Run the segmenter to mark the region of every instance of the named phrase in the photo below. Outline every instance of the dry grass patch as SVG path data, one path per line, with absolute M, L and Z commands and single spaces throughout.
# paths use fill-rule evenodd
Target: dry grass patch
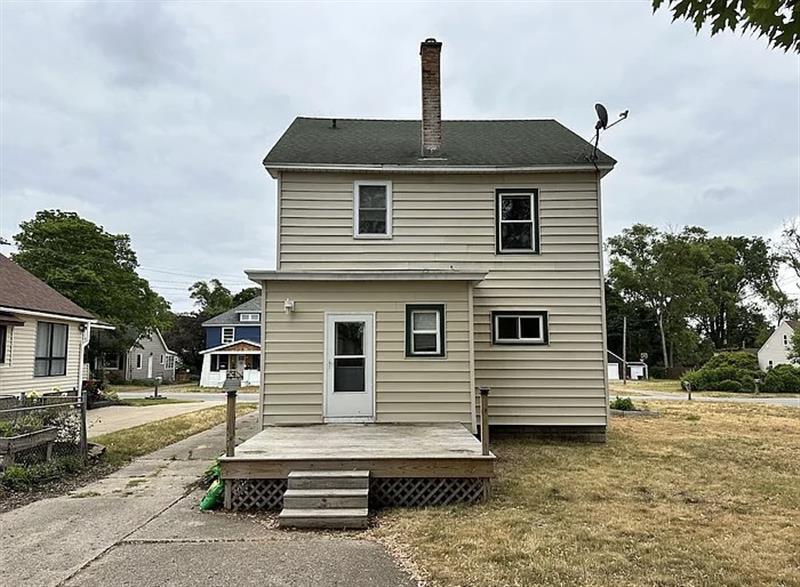
M 225 422 L 225 406 L 218 406 L 188 413 L 95 437 L 89 440 L 106 446 L 106 461 L 113 465 L 120 465 L 136 457 L 150 453 Z M 238 404 L 237 415 L 242 415 L 257 409 L 254 404 Z
M 714 585 L 800 585 L 800 410 L 757 405 L 650 402 L 650 406 L 663 412 L 660 419 L 614 419 L 607 446 L 552 443 L 517 437 L 494 438 L 493 450 L 498 456 L 498 474 L 491 502 L 479 506 L 390 511 L 383 515 L 376 533 L 385 540 L 403 545 L 434 583 L 445 585 L 656 585 L 673 586 Z

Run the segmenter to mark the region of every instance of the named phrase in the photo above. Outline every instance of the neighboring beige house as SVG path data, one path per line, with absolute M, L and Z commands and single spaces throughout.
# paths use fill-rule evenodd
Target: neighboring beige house
M 600 180 L 616 162 L 601 151 L 594 160 L 590 143 L 552 119 L 441 121 L 439 42 L 422 42 L 422 120 L 387 120 L 296 118 L 264 160 L 265 168 L 277 182 L 277 270 L 248 270 L 249 277 L 262 286 L 263 373 L 260 408 L 263 425 L 335 422 L 458 422 L 477 430 L 476 388 L 490 386 L 490 424 L 521 426 L 548 433 L 602 436 L 608 423 L 608 403 L 603 288 Z
M 790 363 L 789 357 L 789 353 L 791 349 L 791 340 L 794 333 L 800 322 L 793 320 L 785 320 L 779 325 L 758 351 L 758 356 L 759 366 L 763 371 L 778 365 Z
M 3 255 L 0 255 L 0 395 L 6 395 L 23 393 L 80 390 L 82 383 L 82 366 L 85 347 L 89 340 L 90 327 L 97 321 L 87 312 Z

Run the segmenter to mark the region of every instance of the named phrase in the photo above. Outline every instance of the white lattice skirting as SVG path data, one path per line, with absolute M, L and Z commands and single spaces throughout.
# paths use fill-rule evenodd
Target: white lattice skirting
M 370 482 L 369 501 L 373 508 L 396 506 L 413 507 L 447 505 L 457 503 L 475 503 L 488 499 L 490 490 L 490 480 L 485 478 L 372 478 Z M 226 482 L 230 484 L 230 508 L 236 511 L 256 509 L 269 510 L 278 510 L 282 508 L 283 495 L 287 488 L 287 479 L 233 479 Z

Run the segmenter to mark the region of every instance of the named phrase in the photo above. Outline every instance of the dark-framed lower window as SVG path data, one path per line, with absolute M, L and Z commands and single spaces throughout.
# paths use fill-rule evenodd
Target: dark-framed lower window
M 539 193 L 537 188 L 498 188 L 496 192 L 496 250 L 497 254 L 506 253 L 539 253 L 540 246 L 539 231 Z
M 496 345 L 512 344 L 517 345 L 545 345 L 549 344 L 548 315 L 546 311 L 532 310 L 504 310 L 492 312 L 492 342 Z
M 0 325 L 0 364 L 4 364 L 6 362 L 7 346 L 7 341 L 8 329 L 7 325 Z
M 406 357 L 443 357 L 445 353 L 445 304 L 406 304 Z
M 66 374 L 68 331 L 68 326 L 64 324 L 45 322 L 37 322 L 36 352 L 35 356 L 34 377 L 62 376 Z

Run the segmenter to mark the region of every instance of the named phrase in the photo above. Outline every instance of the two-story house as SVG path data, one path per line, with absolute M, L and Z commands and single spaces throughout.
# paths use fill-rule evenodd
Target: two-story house
M 456 422 L 477 430 L 476 387 L 490 387 L 489 416 L 492 426 L 524 426 L 543 433 L 603 440 L 608 420 L 608 404 L 604 314 L 600 181 L 616 162 L 573 132 L 551 119 L 501 120 L 441 120 L 440 43 L 430 39 L 422 43 L 422 120 L 373 120 L 299 117 L 292 123 L 265 158 L 264 167 L 277 182 L 277 269 L 246 271 L 262 287 L 263 369 L 260 409 L 262 425 L 349 422 L 405 423 Z
M 233 372 L 240 378 L 242 386 L 255 386 L 260 384 L 261 360 L 261 297 L 256 297 L 232 309 L 211 318 L 202 324 L 205 338 L 205 350 L 201 352 L 203 359 L 200 383 L 201 387 L 221 387 L 229 373 Z

